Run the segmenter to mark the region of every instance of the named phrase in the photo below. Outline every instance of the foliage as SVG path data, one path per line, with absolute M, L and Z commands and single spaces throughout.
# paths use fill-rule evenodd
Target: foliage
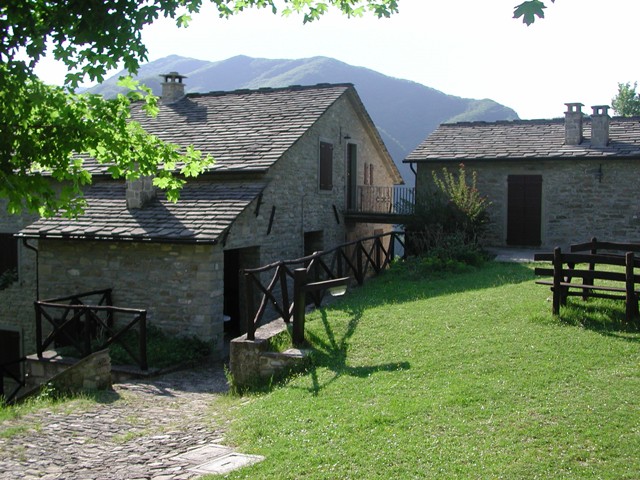
M 271 392 L 238 400 L 226 439 L 244 453 L 266 455 L 264 462 L 227 474 L 228 478 L 292 479 L 487 478 L 635 478 L 640 467 L 637 445 L 640 411 L 636 406 L 639 387 L 640 333 L 620 331 L 613 322 L 601 330 L 569 326 L 551 314 L 547 288 L 534 284 L 532 266 L 491 262 L 482 267 L 449 278 L 408 280 L 403 275 L 382 275 L 329 307 L 309 314 L 306 327 L 314 352 L 314 365 L 309 371 L 275 387 Z
M 433 171 L 433 180 L 437 190 L 432 193 L 430 197 L 416 205 L 415 214 L 405 226 L 407 233 L 407 248 L 411 254 L 428 255 L 445 264 L 451 260 L 464 263 L 479 264 L 482 256 L 478 243 L 480 237 L 484 231 L 488 222 L 487 208 L 490 204 L 486 197 L 482 196 L 477 189 L 477 175 L 475 171 L 471 173 L 470 181 L 464 164 L 460 164 L 458 170 L 455 174 L 451 172 L 445 167 L 440 175 Z
M 147 358 L 149 366 L 153 368 L 165 368 L 194 363 L 206 356 L 210 353 L 210 346 L 205 342 L 194 337 L 180 337 L 170 336 L 155 326 L 147 326 Z M 112 365 L 123 364 L 130 364 L 132 361 L 128 353 L 119 344 L 114 344 L 109 347 Z M 137 351 L 138 343 L 138 332 L 130 331 L 124 338 L 123 342 L 133 351 Z
M 514 12 L 514 18 L 518 18 L 522 17 L 523 23 L 529 26 L 535 22 L 536 17 L 540 18 L 544 18 L 544 9 L 546 9 L 545 3 L 539 0 L 527 0 L 520 4 L 515 7 Z M 552 4 L 556 0 L 551 0 Z
M 210 346 L 205 342 L 194 337 L 181 337 L 169 336 L 157 327 L 150 325 L 146 329 L 147 343 L 147 362 L 150 368 L 165 368 L 194 363 L 210 354 Z M 112 365 L 132 365 L 134 361 L 122 344 L 126 345 L 129 350 L 137 354 L 139 346 L 139 333 L 135 330 L 129 330 L 118 341 L 109 346 L 109 353 Z M 62 356 L 77 356 L 78 352 L 74 345 L 56 348 L 57 353 Z M 104 337 L 99 337 L 92 341 L 92 348 L 94 352 L 104 343 Z
M 18 280 L 18 274 L 16 268 L 6 270 L 0 274 L 0 291 L 8 287 L 16 281 Z
M 636 116 L 640 116 L 640 95 L 636 94 L 637 82 L 634 82 L 633 86 L 631 86 L 630 82 L 618 84 L 618 93 L 612 100 L 612 106 L 618 115 L 626 117 Z
M 116 178 L 136 179 L 140 176 L 155 175 L 154 184 L 166 190 L 169 199 L 176 201 L 185 176 L 196 176 L 213 162 L 191 148 L 183 149 L 162 142 L 143 131 L 139 124 L 130 120 L 130 102 L 134 101 L 150 115 L 157 114 L 157 100 L 148 89 L 128 78 L 122 79 L 122 84 L 130 89 L 130 93 L 109 101 L 97 95 L 72 93 L 85 80 L 101 82 L 110 70 L 121 66 L 134 75 L 143 61 L 147 60 L 147 50 L 142 41 L 141 30 L 162 16 L 174 19 L 179 26 L 187 26 L 191 14 L 198 12 L 205 0 L 123 0 L 118 2 L 99 0 L 49 2 L 36 0 L 30 1 L 3 2 L 0 6 L 0 198 L 8 199 L 8 211 L 13 214 L 25 209 L 44 215 L 51 215 L 61 210 L 69 217 L 83 211 L 82 187 L 92 181 L 92 175 L 79 154 L 89 155 L 102 164 L 110 165 L 109 173 Z M 332 5 L 349 15 L 361 15 L 368 9 L 380 18 L 397 11 L 397 0 L 333 0 L 327 1 L 287 0 L 282 13 L 300 12 L 305 22 L 317 19 Z M 35 66 L 47 54 L 60 61 L 68 68 L 64 87 L 46 86 L 34 73 Z M 250 7 L 276 9 L 276 0 L 212 0 L 221 17 L 227 17 Z

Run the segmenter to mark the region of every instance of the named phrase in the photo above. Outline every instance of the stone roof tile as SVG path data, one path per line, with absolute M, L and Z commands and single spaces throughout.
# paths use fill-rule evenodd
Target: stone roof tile
M 132 118 L 142 124 L 145 130 L 165 141 L 185 147 L 192 144 L 197 149 L 212 156 L 216 162 L 210 170 L 215 171 L 264 171 L 274 164 L 320 117 L 337 99 L 353 86 L 349 84 L 324 84 L 315 86 L 252 90 L 242 90 L 230 92 L 214 92 L 207 94 L 188 94 L 182 99 L 172 104 L 160 106 L 159 114 L 153 118 L 148 117 L 137 104 L 132 107 Z M 107 174 L 106 166 L 99 164 L 87 155 L 78 155 L 84 162 L 85 167 L 93 174 Z
M 629 118 L 615 117 L 610 120 L 610 143 L 605 147 L 597 147 L 590 145 L 591 127 L 589 118 L 584 120 L 583 128 L 584 140 L 580 145 L 565 145 L 564 119 L 544 120 L 521 120 L 509 122 L 474 122 L 450 124 L 443 124 L 406 157 L 405 162 L 437 161 L 476 160 L 541 158 L 546 159 L 640 157 L 640 118 Z
M 76 219 L 70 219 L 60 216 L 40 219 L 22 230 L 18 236 L 42 238 L 66 238 L 112 240 L 180 241 L 212 243 L 216 243 L 222 234 L 245 208 L 260 194 L 265 187 L 264 183 L 227 182 L 221 183 L 192 181 L 186 184 L 182 190 L 180 200 L 175 204 L 159 197 L 141 209 L 127 210 L 125 196 L 126 187 L 124 183 L 116 182 L 102 182 L 89 187 L 84 194 L 88 204 L 84 214 Z

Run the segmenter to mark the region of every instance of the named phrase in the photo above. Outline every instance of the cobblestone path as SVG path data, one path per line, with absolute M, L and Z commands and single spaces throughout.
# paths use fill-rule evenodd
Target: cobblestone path
M 227 388 L 222 367 L 220 363 L 187 371 L 176 372 L 155 378 L 114 385 L 114 392 L 106 402 L 93 405 L 86 411 L 66 411 L 62 409 L 38 412 L 0 425 L 0 430 L 27 425 L 27 429 L 10 438 L 0 437 L 0 479 L 7 479 L 124 480 L 149 479 L 160 480 L 197 478 L 199 474 L 189 470 L 195 466 L 183 457 L 174 458 L 192 449 L 221 442 L 224 425 L 215 423 L 208 411 L 209 407 Z

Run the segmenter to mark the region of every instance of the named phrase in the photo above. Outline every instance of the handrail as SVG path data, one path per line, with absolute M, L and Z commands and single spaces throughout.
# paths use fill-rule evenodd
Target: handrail
M 247 315 L 247 340 L 254 340 L 257 327 L 261 322 L 269 305 L 288 323 L 292 317 L 294 307 L 293 294 L 294 266 L 305 267 L 313 282 L 351 276 L 360 286 L 372 270 L 376 274 L 386 268 L 394 258 L 396 241 L 404 247 L 404 242 L 401 236 L 402 232 L 391 232 L 383 234 L 370 236 L 338 246 L 326 251 L 316 252 L 310 255 L 292 260 L 281 260 L 261 267 L 241 270 L 245 283 L 245 300 Z M 325 292 L 313 292 L 312 296 L 316 307 L 320 305 Z M 268 272 L 273 272 L 266 281 L 262 281 L 261 277 Z M 256 294 L 261 294 L 256 308 Z M 389 240 L 388 247 L 384 245 L 385 238 Z
M 363 213 L 379 213 L 404 215 L 413 213 L 415 204 L 415 188 L 403 186 L 383 186 L 361 185 L 357 187 L 357 201 L 355 207 L 355 211 Z
M 107 347 L 115 343 L 119 344 L 142 370 L 148 370 L 146 343 L 146 310 L 111 306 L 111 295 L 112 289 L 105 289 L 48 300 L 33 302 L 36 314 L 36 346 L 38 358 L 42 358 L 44 350 L 56 341 L 66 341 L 77 351 L 81 358 Z M 138 345 L 137 352 L 133 352 L 123 340 L 123 335 L 137 325 L 138 329 Z M 115 314 L 134 316 L 132 320 L 121 328 L 114 328 Z M 97 305 L 84 304 L 80 299 L 97 294 L 103 294 Z M 43 340 L 43 319 L 53 327 L 50 333 Z M 67 328 L 76 328 L 83 338 L 79 338 L 68 332 Z M 99 331 L 101 341 L 96 343 Z M 69 301 L 69 303 L 59 303 L 62 301 Z

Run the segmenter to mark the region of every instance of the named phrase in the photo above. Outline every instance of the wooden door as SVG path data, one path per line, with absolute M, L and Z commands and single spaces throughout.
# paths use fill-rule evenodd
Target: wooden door
M 542 175 L 508 175 L 507 244 L 515 246 L 539 246 L 541 243 Z

